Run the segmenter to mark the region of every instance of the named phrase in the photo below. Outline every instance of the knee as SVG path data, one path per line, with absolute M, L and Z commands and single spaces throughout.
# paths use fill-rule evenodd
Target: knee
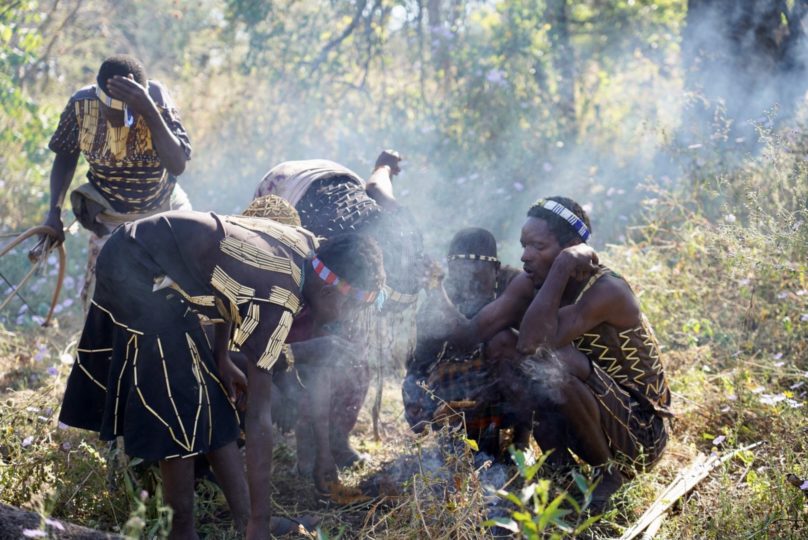
M 503 372 L 502 378 L 515 401 L 524 403 L 535 411 L 551 408 L 564 403 L 575 390 L 575 369 L 554 351 L 541 349 L 534 354 L 514 362 L 508 362 Z

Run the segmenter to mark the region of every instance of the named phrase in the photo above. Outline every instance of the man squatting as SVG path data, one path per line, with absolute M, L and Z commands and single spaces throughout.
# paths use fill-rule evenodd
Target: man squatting
M 571 464 L 570 450 L 595 468 L 600 480 L 593 494 L 592 508 L 603 508 L 620 485 L 643 468 L 652 466 L 660 457 L 668 438 L 663 418 L 670 417 L 670 395 L 656 339 L 628 283 L 618 274 L 599 263 L 598 255 L 587 243 L 592 229 L 588 217 L 579 204 L 565 197 L 540 198 L 529 210 L 521 232 L 523 273 L 513 279 L 503 294 L 481 309 L 470 321 L 455 310 L 439 287 L 430 291 L 431 318 L 418 328 L 433 329 L 431 335 L 419 335 L 419 339 L 442 339 L 461 349 L 473 347 L 476 343 L 496 341 L 495 357 L 508 359 L 499 362 L 501 392 L 517 410 L 516 418 L 528 425 L 543 451 L 553 450 L 550 461 L 563 467 Z M 446 326 L 445 319 L 451 318 L 451 331 L 434 330 Z
M 496 457 L 500 452 L 500 430 L 513 426 L 513 420 L 509 418 L 506 399 L 501 395 L 497 372 L 497 359 L 486 355 L 485 347 L 479 346 L 470 351 L 458 350 L 442 339 L 427 339 L 430 304 L 425 304 L 419 309 L 417 320 L 419 337 L 414 351 L 407 363 L 407 372 L 402 388 L 405 418 L 415 433 L 420 433 L 433 421 L 446 418 L 452 425 L 459 424 L 465 429 L 467 437 L 477 442 L 480 451 Z M 471 319 L 485 306 L 503 293 L 512 279 L 521 273 L 517 268 L 501 265 L 497 252 L 496 240 L 490 231 L 480 228 L 466 228 L 455 234 L 450 243 L 446 258 L 447 272 L 444 284 L 448 299 L 464 317 Z M 487 347 L 490 354 L 494 347 Z

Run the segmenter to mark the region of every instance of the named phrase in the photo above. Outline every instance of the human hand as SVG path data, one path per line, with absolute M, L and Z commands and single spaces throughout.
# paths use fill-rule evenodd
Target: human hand
M 400 163 L 403 159 L 399 152 L 391 149 L 388 149 L 381 152 L 376 161 L 374 167 L 374 171 L 380 167 L 387 166 L 390 168 L 390 177 L 395 176 L 400 173 Z
M 228 355 L 218 360 L 219 375 L 231 401 L 240 411 L 244 411 L 246 406 L 247 387 L 247 380 L 245 375 L 232 361 Z
M 109 95 L 113 98 L 123 101 L 133 112 L 142 116 L 146 116 L 155 109 L 154 103 L 146 88 L 135 81 L 131 74 L 126 77 L 116 75 L 107 80 L 107 84 Z
M 566 248 L 559 255 L 568 270 L 570 277 L 576 280 L 583 280 L 587 279 L 596 273 L 598 269 L 599 259 L 597 253 L 588 245 L 584 243 L 580 243 Z
M 52 229 L 54 234 L 49 233 L 40 235 L 39 240 L 36 245 L 29 250 L 28 257 L 31 262 L 35 262 L 39 260 L 48 249 L 52 246 L 57 246 L 65 241 L 64 226 L 61 217 L 61 213 L 59 209 L 55 208 L 49 212 L 43 225 Z

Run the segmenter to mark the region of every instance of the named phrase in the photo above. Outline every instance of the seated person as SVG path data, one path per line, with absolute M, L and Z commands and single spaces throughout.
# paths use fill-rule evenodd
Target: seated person
M 426 425 L 449 413 L 450 421 L 463 421 L 468 437 L 477 441 L 482 450 L 493 455 L 499 454 L 499 430 L 502 426 L 501 398 L 495 380 L 495 369 L 492 364 L 494 352 L 489 348 L 487 358 L 483 347 L 477 347 L 471 354 L 461 354 L 441 340 L 419 339 L 414 354 L 408 363 L 402 390 L 406 418 L 414 432 L 421 432 Z M 445 283 L 448 298 L 464 317 L 471 318 L 506 288 L 508 282 L 520 272 L 512 267 L 502 267 L 497 256 L 496 240 L 489 231 L 479 228 L 467 228 L 458 232 L 452 239 L 447 256 L 448 271 Z M 452 412 L 464 412 L 462 417 Z M 424 318 L 421 311 L 418 318 Z
M 295 316 L 307 306 L 312 320 L 324 323 L 350 317 L 371 304 L 385 282 L 380 250 L 373 240 L 358 234 L 339 235 L 319 245 L 308 231 L 259 218 L 195 212 L 169 212 L 123 225 L 113 233 L 98 258 L 97 286 L 78 348 L 78 356 L 68 381 L 60 418 L 67 425 L 98 431 L 105 441 L 123 435 L 127 455 L 160 462 L 166 501 L 173 509 L 171 538 L 196 538 L 193 514 L 194 459 L 182 459 L 202 453 L 208 458 L 227 499 L 237 528 L 246 530 L 248 539 L 270 538 L 272 437 L 270 401 L 273 370 Z M 314 428 L 318 442 L 315 471 L 320 486 L 337 476 L 328 446 L 328 403 L 315 398 L 320 394 L 313 387 Z M 246 459 L 248 479 L 235 441 L 239 433 L 238 404 L 242 404 L 246 394 Z M 228 345 L 236 346 L 247 359 L 248 381 L 228 356 Z M 218 322 L 212 348 L 201 328 L 198 313 Z
M 593 497 L 593 507 L 602 507 L 626 479 L 659 460 L 668 436 L 663 419 L 670 416 L 670 395 L 657 341 L 629 285 L 622 277 L 600 264 L 597 254 L 587 243 L 592 228 L 582 207 L 568 198 L 556 197 L 538 200 L 531 208 L 521 232 L 522 258 L 525 272 L 513 280 L 503 295 L 480 310 L 471 321 L 455 313 L 447 338 L 456 346 L 471 347 L 517 324 L 520 331 L 514 343 L 513 361 L 503 363 L 503 390 L 522 411 L 522 415 L 533 419 L 533 435 L 544 451 L 553 450 L 554 459 L 564 459 L 568 449 L 595 468 L 600 479 Z M 450 304 L 436 291 L 430 297 L 434 325 L 451 316 Z

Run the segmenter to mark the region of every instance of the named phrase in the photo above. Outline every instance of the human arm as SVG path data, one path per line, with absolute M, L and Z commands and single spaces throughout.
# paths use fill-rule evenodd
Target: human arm
M 423 327 L 427 333 L 426 337 L 433 339 L 442 338 L 463 350 L 490 339 L 500 331 L 519 323 L 533 296 L 533 283 L 525 273 L 521 273 L 513 279 L 501 296 L 485 306 L 470 320 L 462 316 L 451 304 L 442 287 L 430 290 L 426 307 L 428 314 L 419 326 L 419 330 Z
M 232 330 L 232 323 L 228 322 L 218 323 L 214 325 L 214 344 L 213 351 L 219 373 L 223 384 L 232 402 L 236 405 L 238 409 L 243 411 L 248 388 L 246 377 L 242 370 L 237 367 L 231 358 L 228 350 L 230 337 Z
M 556 257 L 544 282 L 528 308 L 521 323 L 517 348 L 522 354 L 531 354 L 541 345 L 557 348 L 570 344 L 573 340 L 605 321 L 619 328 L 629 327 L 637 322 L 640 316 L 639 305 L 627 285 L 621 280 L 606 277 L 593 284 L 579 300 L 573 304 L 561 307 L 562 296 L 570 280 L 585 281 L 597 271 L 598 258 L 596 252 L 585 244 L 579 244 L 565 249 Z
M 378 156 L 372 173 L 366 184 L 366 191 L 371 198 L 384 207 L 394 207 L 398 204 L 395 199 L 392 183 L 392 178 L 401 172 L 399 163 L 402 159 L 399 153 L 393 150 L 385 150 Z
M 65 238 L 63 229 L 64 227 L 61 216 L 64 201 L 78 162 L 79 152 L 66 154 L 57 153 L 54 159 L 50 175 L 50 188 L 51 192 L 49 212 L 43 225 L 51 227 L 58 235 L 54 238 L 57 244 L 63 242 Z
M 117 75 L 108 80 L 107 84 L 110 96 L 125 102 L 133 111 L 143 117 L 150 131 L 153 144 L 160 158 L 161 165 L 171 174 L 175 176 L 181 175 L 185 168 L 187 159 L 186 150 L 179 138 L 172 132 L 162 115 L 157 105 L 149 94 L 148 90 L 131 78 Z

